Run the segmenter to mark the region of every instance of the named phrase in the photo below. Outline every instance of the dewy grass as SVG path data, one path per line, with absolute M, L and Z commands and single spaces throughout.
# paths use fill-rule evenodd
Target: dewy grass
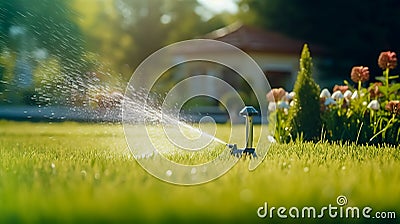
M 350 144 L 304 143 L 274 144 L 270 149 L 264 162 L 253 172 L 247 171 L 248 161 L 243 159 L 225 175 L 214 181 L 197 186 L 186 187 L 167 184 L 149 175 L 137 163 L 127 149 L 121 125 L 80 124 L 76 123 L 21 123 L 0 121 L 0 223 L 32 222 L 36 223 L 57 222 L 139 222 L 185 223 L 224 222 L 268 222 L 257 217 L 257 209 L 266 202 L 272 206 L 325 206 L 331 204 L 336 205 L 336 198 L 340 195 L 346 195 L 350 206 L 369 206 L 378 211 L 396 211 L 400 216 L 400 193 L 398 185 L 400 181 L 400 150 L 392 147 L 357 146 Z M 324 222 L 336 223 L 339 221 L 327 218 Z M 182 157 L 177 160 L 184 162 L 188 158 Z M 273 222 L 285 221 L 274 218 Z M 300 222 L 309 222 L 314 220 L 300 220 Z M 366 222 L 362 219 L 352 222 Z M 218 125 L 222 130 L 226 127 Z

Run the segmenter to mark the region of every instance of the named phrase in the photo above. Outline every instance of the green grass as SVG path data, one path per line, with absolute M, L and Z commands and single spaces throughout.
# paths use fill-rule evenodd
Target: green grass
M 357 146 L 347 144 L 307 143 L 296 143 L 273 145 L 264 161 L 253 173 L 247 170 L 248 161 L 242 160 L 225 175 L 215 181 L 197 186 L 178 186 L 163 182 L 147 174 L 132 157 L 127 148 L 121 126 L 117 125 L 84 124 L 72 123 L 24 123 L 0 121 L 0 223 L 17 223 L 24 222 L 45 223 L 66 222 L 103 222 L 174 223 L 178 222 L 191 223 L 217 222 L 244 223 L 290 222 L 305 223 L 318 220 L 292 219 L 284 220 L 276 218 L 272 220 L 257 218 L 256 209 L 268 201 L 269 206 L 314 206 L 318 208 L 331 204 L 336 205 L 336 197 L 343 194 L 348 198 L 349 206 L 370 206 L 376 211 L 397 211 L 397 220 L 369 220 L 379 223 L 399 221 L 400 211 L 400 149 L 389 147 Z M 327 218 L 324 222 L 336 222 L 340 221 Z M 351 219 L 355 222 L 364 222 L 368 220 Z

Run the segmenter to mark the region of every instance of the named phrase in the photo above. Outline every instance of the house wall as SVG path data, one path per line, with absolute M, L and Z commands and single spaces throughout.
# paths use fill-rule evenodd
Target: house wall
M 248 53 L 257 63 L 260 67 L 266 74 L 267 79 L 273 79 L 269 73 L 278 73 L 276 74 L 282 73 L 282 77 L 280 77 L 279 85 L 275 85 L 272 81 L 269 80 L 271 87 L 282 87 L 288 90 L 292 90 L 296 79 L 299 68 L 299 59 L 297 55 L 289 55 L 269 53 Z M 288 73 L 288 76 L 284 76 L 283 73 Z
M 292 91 L 299 69 L 299 56 L 294 54 L 284 54 L 268 53 L 250 52 L 249 54 L 259 66 L 266 76 L 272 88 L 283 87 L 288 91 Z M 222 74 L 224 73 L 225 66 L 216 66 L 212 63 L 203 63 L 205 64 L 190 66 L 184 66 L 178 71 L 176 73 L 175 77 L 183 78 L 201 74 L 205 74 L 225 79 L 230 77 Z M 204 52 L 200 54 L 196 51 L 196 56 L 204 58 L 222 58 L 232 66 L 231 69 L 235 70 L 237 73 L 242 74 L 246 71 L 253 70 L 252 64 L 244 63 L 243 58 L 239 55 L 233 54 L 229 52 L 217 51 L 219 52 Z M 204 82 L 191 83 L 191 85 L 186 87 L 183 93 L 176 97 L 185 97 L 192 96 L 197 93 L 206 90 L 206 92 L 212 92 L 214 96 L 221 98 L 225 93 L 219 89 L 209 80 L 204 80 Z M 261 82 L 254 75 L 250 80 L 250 85 L 258 89 L 265 88 Z M 179 61 L 183 61 L 186 59 L 184 53 L 176 56 L 174 60 Z M 274 80 L 278 80 L 279 85 L 275 85 L 269 81 L 272 80 L 272 73 L 276 74 Z
M 231 66 L 230 68 L 239 74 L 242 74 L 246 71 L 250 70 L 254 70 L 251 64 L 244 63 L 242 58 L 238 55 L 232 54 L 228 52 L 211 52 L 209 53 L 195 54 L 199 57 L 206 58 L 216 58 L 216 54 L 218 58 L 223 58 Z M 201 67 L 191 66 L 182 66 L 183 68 L 177 72 L 181 78 L 183 74 L 186 77 L 201 74 L 205 74 L 217 77 L 223 79 L 224 73 L 225 66 L 216 66 L 211 63 L 207 63 Z M 224 93 L 222 92 L 211 83 L 193 83 L 191 87 L 187 89 L 186 95 L 192 95 L 197 92 L 199 88 L 206 89 L 211 92 L 214 92 L 216 96 L 221 97 Z M 263 88 L 262 84 L 263 83 L 254 78 L 252 80 L 251 77 L 249 81 L 252 86 Z M 180 59 L 183 60 L 186 58 L 182 55 L 178 55 Z M 229 76 L 227 77 L 225 76 L 224 78 L 229 78 Z
M 288 73 L 288 76 L 281 77 L 278 86 L 270 82 L 271 87 L 283 87 L 288 90 L 292 90 L 294 83 L 296 79 L 299 68 L 299 59 L 297 55 L 284 54 L 264 53 L 250 52 L 249 54 L 259 66 L 266 75 L 267 79 L 272 77 L 269 77 L 268 72 L 283 73 Z M 213 58 L 217 54 L 234 66 L 231 68 L 239 73 L 243 73 L 245 70 L 250 69 L 247 64 L 244 64 L 242 58 L 238 55 L 222 52 L 215 53 L 214 51 L 210 53 L 203 53 L 201 57 L 208 58 Z M 212 75 L 218 76 L 223 71 L 214 69 L 216 68 L 212 66 L 208 66 L 205 68 L 186 68 L 185 71 L 180 71 L 181 74 L 197 73 L 206 73 Z M 252 80 L 253 85 L 257 86 L 257 80 Z M 185 57 L 181 55 L 179 57 L 182 61 Z M 208 86 L 208 88 L 213 88 L 212 86 Z

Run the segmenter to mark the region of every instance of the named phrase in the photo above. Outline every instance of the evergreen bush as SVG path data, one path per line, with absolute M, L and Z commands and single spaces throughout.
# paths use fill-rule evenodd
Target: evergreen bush
M 319 96 L 320 88 L 312 77 L 312 59 L 307 44 L 305 44 L 302 51 L 300 61 L 300 69 L 293 90 L 295 92 L 294 101 L 294 105 L 289 110 L 286 126 L 287 134 L 287 140 L 294 140 L 300 137 L 304 140 L 317 140 L 320 135 L 321 131 L 320 102 Z

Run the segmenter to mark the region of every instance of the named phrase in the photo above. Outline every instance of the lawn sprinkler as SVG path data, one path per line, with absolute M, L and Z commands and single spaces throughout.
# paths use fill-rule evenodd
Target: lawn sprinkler
M 237 157 L 241 157 L 243 154 L 246 155 L 250 155 L 254 157 L 258 157 L 255 151 L 255 148 L 253 148 L 253 116 L 258 114 L 258 111 L 252 106 L 245 106 L 240 112 L 239 114 L 246 118 L 246 144 L 244 149 L 238 149 L 236 144 L 227 144 L 228 147 L 231 148 L 231 154 Z

